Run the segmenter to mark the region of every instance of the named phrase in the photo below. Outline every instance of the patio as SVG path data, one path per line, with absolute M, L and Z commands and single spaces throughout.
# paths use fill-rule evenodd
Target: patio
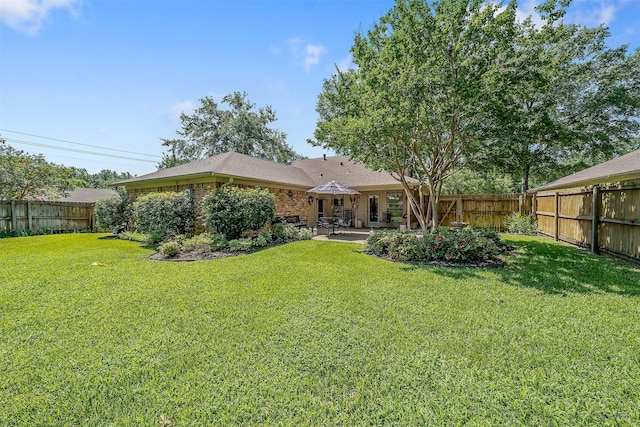
M 319 234 L 313 237 L 313 240 L 326 241 L 347 242 L 365 244 L 367 238 L 370 234 L 370 230 L 359 229 L 361 230 L 354 229 L 350 229 L 346 230 L 342 229 L 336 234 Z

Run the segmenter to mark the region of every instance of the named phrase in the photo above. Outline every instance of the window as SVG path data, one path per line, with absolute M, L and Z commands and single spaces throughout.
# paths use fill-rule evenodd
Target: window
M 403 222 L 403 191 L 391 191 L 387 193 L 387 214 L 391 222 Z

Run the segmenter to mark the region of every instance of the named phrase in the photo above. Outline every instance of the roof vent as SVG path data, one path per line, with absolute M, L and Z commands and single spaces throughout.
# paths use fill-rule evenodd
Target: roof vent
M 327 154 L 323 154 L 323 160 L 326 161 L 327 160 L 326 155 Z
M 321 173 L 320 175 L 322 178 L 323 174 L 323 173 Z
M 344 165 L 342 160 L 341 162 L 340 160 L 340 165 L 343 166 Z

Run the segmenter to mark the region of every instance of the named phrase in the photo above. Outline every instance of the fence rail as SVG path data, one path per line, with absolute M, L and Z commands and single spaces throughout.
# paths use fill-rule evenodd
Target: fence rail
M 524 215 L 531 214 L 532 198 L 530 195 L 515 194 L 499 195 L 449 195 L 441 196 L 438 211 L 438 217 L 440 225 L 450 225 L 455 222 L 464 222 L 476 227 L 480 227 L 489 228 L 501 231 L 505 231 L 505 221 L 512 213 L 519 212 Z
M 90 230 L 95 231 L 95 215 L 93 203 L 62 202 L 13 200 L 9 201 L 0 201 L 0 231 L 16 232 L 28 230 L 33 231 L 49 230 L 55 232 L 81 230 Z
M 595 186 L 591 189 L 577 189 L 543 192 L 538 193 L 533 201 L 538 222 L 538 231 L 555 239 L 588 248 L 595 253 L 604 252 L 636 262 L 640 262 L 640 181 L 633 181 L 623 185 L 607 186 Z

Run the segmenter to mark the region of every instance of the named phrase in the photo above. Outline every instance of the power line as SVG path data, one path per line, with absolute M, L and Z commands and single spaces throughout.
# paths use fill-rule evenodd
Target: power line
M 97 156 L 115 158 L 137 161 L 139 162 L 156 163 L 155 160 L 142 159 L 111 154 L 94 152 L 90 151 L 77 149 L 66 147 L 61 147 L 48 144 L 19 140 L 11 138 L 5 138 L 6 141 L 18 144 L 28 145 L 54 149 L 85 154 L 93 155 Z M 115 150 L 118 151 L 123 151 L 121 150 Z
M 149 154 L 116 149 L 93 145 L 81 143 L 60 139 L 54 138 L 22 132 L 12 130 L 4 129 L 0 129 L 0 131 L 8 132 L 17 134 L 39 138 L 60 142 L 76 145 L 102 149 L 103 150 L 113 151 L 146 156 L 150 157 L 161 158 L 161 156 Z

